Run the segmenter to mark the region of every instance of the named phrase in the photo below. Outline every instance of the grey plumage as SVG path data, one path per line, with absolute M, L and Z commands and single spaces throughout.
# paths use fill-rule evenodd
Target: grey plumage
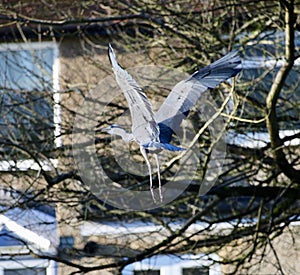
M 241 61 L 237 52 L 231 52 L 222 58 L 209 65 L 176 84 L 156 114 L 154 114 L 151 104 L 143 90 L 127 71 L 118 64 L 114 50 L 109 43 L 108 50 L 109 56 L 116 79 L 119 86 L 123 92 L 128 103 L 132 120 L 132 133 L 128 133 L 123 129 L 117 125 L 113 125 L 102 130 L 112 134 L 120 135 L 127 142 L 133 140 L 139 144 L 141 152 L 147 164 L 150 178 L 150 189 L 154 202 L 155 200 L 152 181 L 152 171 L 148 156 L 149 150 L 154 150 L 154 154 L 158 169 L 158 175 L 160 198 L 161 202 L 163 199 L 159 167 L 159 163 L 157 153 L 157 149 L 165 149 L 171 151 L 179 151 L 184 149 L 168 143 L 171 141 L 173 133 L 179 129 L 182 120 L 186 118 L 191 108 L 196 104 L 200 97 L 206 90 L 214 88 L 222 82 L 236 75 L 241 69 Z

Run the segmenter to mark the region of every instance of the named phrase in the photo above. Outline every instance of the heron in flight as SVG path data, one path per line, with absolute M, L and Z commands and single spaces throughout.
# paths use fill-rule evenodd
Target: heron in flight
M 116 80 L 128 103 L 132 121 L 132 132 L 129 133 L 119 126 L 114 124 L 101 130 L 110 134 L 121 136 L 123 140 L 127 142 L 134 141 L 140 146 L 140 150 L 147 164 L 150 178 L 150 189 L 153 200 L 156 202 L 153 189 L 152 176 L 152 170 L 148 155 L 149 151 L 154 154 L 157 166 L 160 202 L 163 198 L 161 186 L 160 169 L 158 157 L 157 153 L 161 150 L 178 151 L 185 150 L 182 148 L 171 144 L 172 136 L 180 127 L 182 120 L 186 118 L 190 110 L 197 102 L 200 97 L 206 90 L 214 88 L 221 83 L 230 78 L 238 74 L 241 70 L 241 60 L 237 52 L 231 52 L 213 63 L 197 71 L 192 75 L 176 84 L 155 115 L 154 113 L 151 104 L 144 91 L 127 71 L 118 64 L 112 45 L 108 44 L 108 54 Z

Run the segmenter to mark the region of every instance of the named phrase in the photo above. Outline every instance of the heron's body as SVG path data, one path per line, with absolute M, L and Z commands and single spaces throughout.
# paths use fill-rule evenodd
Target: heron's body
M 129 106 L 132 120 L 132 133 L 128 133 L 123 129 L 117 125 L 113 125 L 102 130 L 111 134 L 115 134 L 121 136 L 123 140 L 128 142 L 133 140 L 139 144 L 141 152 L 147 163 L 150 177 L 150 188 L 153 199 L 155 200 L 152 183 L 152 169 L 147 155 L 149 151 L 153 151 L 158 167 L 158 175 L 160 195 L 162 201 L 162 195 L 159 166 L 157 150 L 179 151 L 184 149 L 171 144 L 172 134 L 178 130 L 183 119 L 186 118 L 191 108 L 195 105 L 202 94 L 209 88 L 214 88 L 222 82 L 235 75 L 241 70 L 239 67 L 241 63 L 240 57 L 234 52 L 232 52 L 208 66 L 196 72 L 186 79 L 178 83 L 172 90 L 156 114 L 154 114 L 151 104 L 143 90 L 127 71 L 118 64 L 113 49 L 109 43 L 109 56 L 117 82 L 124 94 Z

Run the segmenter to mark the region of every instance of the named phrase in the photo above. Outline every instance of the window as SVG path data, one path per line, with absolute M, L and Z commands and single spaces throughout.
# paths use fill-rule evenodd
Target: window
M 256 50 L 256 52 L 251 54 L 257 54 L 254 62 L 250 60 L 251 56 L 246 56 L 243 67 L 242 76 L 242 81 L 247 84 L 244 93 L 249 97 L 259 104 L 264 105 L 267 96 L 277 73 L 282 64 L 282 60 L 276 60 L 272 57 L 264 56 L 262 51 Z M 299 116 L 297 104 L 300 102 L 300 60 L 298 60 L 286 79 L 281 95 L 278 101 L 278 106 L 281 106 L 277 110 L 281 125 L 281 129 L 294 129 L 295 127 L 300 130 L 300 125 L 298 117 Z M 241 110 L 243 117 L 253 119 L 261 119 L 256 115 L 258 114 L 257 109 L 245 102 L 246 106 Z
M 56 44 L 51 42 L 41 42 L 37 43 L 4 44 L 0 45 L 0 121 L 0 153 L 6 155 L 10 160 L 31 159 L 26 151 L 39 152 L 46 156 L 51 157 L 51 152 L 54 146 L 60 146 L 60 122 L 59 95 L 58 91 L 59 87 L 58 80 L 59 67 L 58 58 L 58 48 Z
M 60 237 L 60 245 L 59 243 L 60 248 L 70 248 L 74 247 L 74 237 L 72 236 L 62 236 L 64 237 Z
M 13 261 L 11 257 L 10 260 L 5 260 L 5 257 L 1 257 L 4 258 L 0 260 L 0 275 L 47 275 L 57 275 L 57 265 L 54 261 L 50 261 L 41 259 L 29 259 L 25 256 L 23 260 L 22 257 L 18 257 L 18 259 L 14 260 Z
M 182 275 L 209 275 L 209 268 L 205 267 L 192 267 L 188 268 L 182 268 Z
M 145 259 L 140 262 L 137 262 L 126 267 L 122 270 L 122 275 L 161 275 L 165 274 L 182 275 L 221 275 L 221 269 L 219 264 L 213 264 L 213 260 L 218 260 L 218 257 L 216 255 L 212 255 L 208 256 L 200 254 L 201 255 L 160 255 L 154 256 L 148 259 Z
M 240 75 L 242 86 L 239 88 L 242 93 L 253 101 L 258 105 L 265 106 L 266 97 L 274 81 L 276 75 L 283 63 L 285 36 L 284 32 L 266 32 L 256 41 L 245 46 L 243 61 L 243 69 Z M 280 130 L 280 138 L 300 132 L 299 108 L 300 100 L 300 57 L 295 62 L 293 67 L 286 80 L 281 94 L 278 100 L 278 106 L 277 113 Z M 265 146 L 270 141 L 265 123 L 248 123 L 244 124 L 241 122 L 239 128 L 239 132 L 231 131 L 228 136 L 228 142 L 238 145 L 246 147 L 256 148 Z M 246 119 L 254 120 L 258 121 L 263 119 L 264 114 L 254 106 L 245 102 L 242 108 L 239 108 L 236 116 Z M 300 50 L 300 33 L 295 33 L 295 44 L 297 51 Z M 300 139 L 294 139 L 292 145 L 299 145 Z
M 4 275 L 37 275 L 46 275 L 46 269 L 44 268 L 29 268 L 27 269 L 23 268 L 21 269 L 4 269 Z
M 134 275 L 160 275 L 160 271 L 158 270 L 142 270 L 138 271 L 134 271 Z

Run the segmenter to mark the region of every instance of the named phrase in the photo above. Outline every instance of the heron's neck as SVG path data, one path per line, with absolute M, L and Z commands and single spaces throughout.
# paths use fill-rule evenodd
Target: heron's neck
M 122 138 L 125 142 L 129 142 L 133 140 L 134 138 L 132 134 L 133 133 L 129 133 L 124 130 L 125 129 L 120 128 L 116 128 L 115 130 L 114 128 L 114 134 L 122 137 Z

